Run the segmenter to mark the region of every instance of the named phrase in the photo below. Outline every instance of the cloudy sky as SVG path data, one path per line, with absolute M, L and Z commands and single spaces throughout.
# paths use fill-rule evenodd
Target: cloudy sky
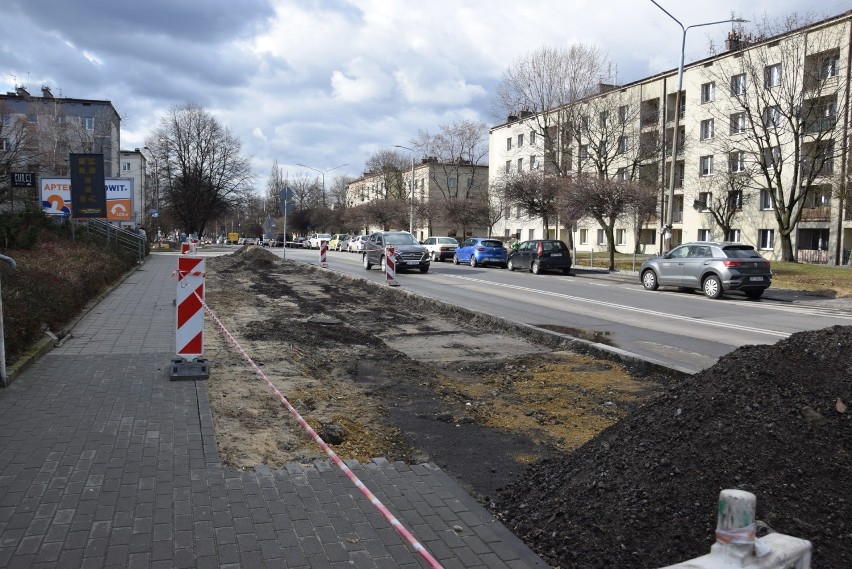
M 141 148 L 166 108 L 192 102 L 211 112 L 241 140 L 245 153 L 252 157 L 259 190 L 263 190 L 274 160 L 291 176 L 318 174 L 297 166 L 300 162 L 321 171 L 347 164 L 326 174 L 327 186 L 336 174 L 359 176 L 367 159 L 377 150 L 410 143 L 419 130 L 437 132 L 439 126 L 470 118 L 496 126 L 506 118 L 494 113 L 494 92 L 506 66 L 535 48 L 581 42 L 596 45 L 609 54 L 615 82 L 626 83 L 678 66 L 682 33 L 679 26 L 649 0 L 420 0 L 149 0 L 140 3 L 123 0 L 0 0 L 4 24 L 0 40 L 0 82 L 7 92 L 22 84 L 34 95 L 45 85 L 57 96 L 111 101 L 122 117 L 121 149 Z M 656 0 L 686 26 L 738 16 L 751 20 L 808 12 L 817 5 L 819 16 L 835 15 L 852 8 L 849 0 L 717 0 L 711 3 Z M 708 56 L 711 43 L 721 48 L 728 25 L 692 28 L 687 34 L 686 62 Z

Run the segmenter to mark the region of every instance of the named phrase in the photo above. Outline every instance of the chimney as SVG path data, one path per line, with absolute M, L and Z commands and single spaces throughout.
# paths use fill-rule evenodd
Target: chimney
M 42 94 L 43 98 L 48 98 L 52 99 L 53 97 L 52 93 L 49 87 L 47 86 L 42 86 L 41 91 L 42 89 Z
M 30 94 L 23 85 L 22 86 L 16 87 L 16 95 L 22 97 L 30 97 Z

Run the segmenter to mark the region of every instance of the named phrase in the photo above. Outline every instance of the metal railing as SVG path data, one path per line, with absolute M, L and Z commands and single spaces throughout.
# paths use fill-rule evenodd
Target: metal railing
M 131 231 L 98 219 L 82 219 L 79 218 L 71 220 L 73 231 L 84 231 L 94 236 L 101 238 L 108 244 L 112 244 L 118 247 L 132 252 L 136 257 L 138 262 L 142 262 L 147 253 L 147 241 L 135 231 Z

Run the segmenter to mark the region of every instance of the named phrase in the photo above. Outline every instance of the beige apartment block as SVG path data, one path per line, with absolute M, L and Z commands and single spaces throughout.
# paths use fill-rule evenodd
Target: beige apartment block
M 432 156 L 423 159 L 410 170 L 382 172 L 368 172 L 348 184 L 347 191 L 347 207 L 355 210 L 387 200 L 396 199 L 403 201 L 406 207 L 405 223 L 398 221 L 384 226 L 368 214 L 363 215 L 361 226 L 353 229 L 368 232 L 383 230 L 410 230 L 420 242 L 431 236 L 453 236 L 462 241 L 464 235 L 488 235 L 485 216 L 463 213 L 469 208 L 488 208 L 488 166 L 462 161 L 442 162 Z M 414 191 L 412 195 L 412 176 L 414 181 Z
M 556 149 L 545 149 L 540 114 L 524 111 L 489 130 L 489 175 L 492 188 L 521 171 L 537 170 L 553 176 L 552 160 L 560 160 L 569 176 L 602 173 L 613 179 L 639 181 L 654 187 L 658 194 L 656 213 L 642 217 L 628 213 L 619 220 L 614 235 L 618 252 L 659 253 L 667 244 L 662 235 L 669 216 L 669 195 L 673 195 L 671 215 L 671 246 L 695 240 L 734 240 L 754 245 L 767 259 L 782 259 L 782 233 L 789 233 L 793 257 L 803 262 L 847 264 L 852 246 L 852 211 L 847 194 L 850 123 L 850 38 L 852 34 L 852 11 L 774 37 L 751 37 L 730 31 L 718 54 L 684 65 L 680 109 L 676 112 L 678 69 L 672 70 L 625 85 L 601 85 L 596 94 L 548 113 L 560 116 L 563 134 Z M 555 218 L 548 227 L 515 206 L 497 203 L 503 214 L 494 227 L 494 234 L 525 239 L 557 235 L 580 252 L 606 252 L 606 235 L 595 219 L 564 220 Z M 672 137 L 678 131 L 672 188 Z M 499 192 L 492 191 L 492 200 L 499 200 Z

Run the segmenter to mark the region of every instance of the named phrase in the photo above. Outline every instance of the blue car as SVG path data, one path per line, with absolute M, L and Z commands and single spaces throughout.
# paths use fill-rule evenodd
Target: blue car
M 508 256 L 508 252 L 501 241 L 493 238 L 473 237 L 466 240 L 457 248 L 453 257 L 453 263 L 457 265 L 461 263 L 468 263 L 473 267 L 490 264 L 500 266 L 504 268 L 507 266 Z

